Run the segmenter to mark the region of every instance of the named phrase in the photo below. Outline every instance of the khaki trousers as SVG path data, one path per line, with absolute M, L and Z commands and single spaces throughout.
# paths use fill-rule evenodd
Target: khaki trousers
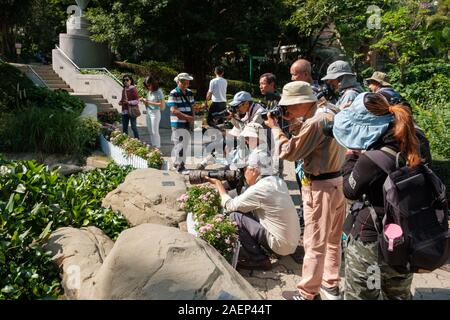
M 333 179 L 323 180 L 315 180 L 309 185 L 302 186 L 302 197 L 304 208 L 304 216 L 305 226 L 303 240 L 305 252 L 305 256 L 303 261 L 302 278 L 297 287 L 302 295 L 308 299 L 313 299 L 319 292 L 321 285 L 331 288 L 339 284 L 340 279 L 339 272 L 341 260 L 341 248 L 342 230 L 345 214 L 345 199 L 343 193 L 343 177 L 338 177 Z

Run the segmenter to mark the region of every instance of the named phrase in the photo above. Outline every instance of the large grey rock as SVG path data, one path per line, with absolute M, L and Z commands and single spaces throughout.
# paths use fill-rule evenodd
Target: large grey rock
M 67 299 L 87 299 L 92 295 L 91 291 L 93 287 L 93 278 L 95 274 L 101 266 L 104 260 L 115 243 L 99 229 L 95 227 L 90 227 L 79 229 L 68 227 L 61 228 L 52 233 L 47 243 L 44 248 L 52 252 L 54 262 L 62 271 L 62 283 Z
M 113 210 L 118 211 L 134 226 L 145 223 L 153 223 L 176 227 L 182 221 L 186 220 L 186 214 L 178 209 L 178 205 L 176 199 L 186 192 L 186 185 L 184 177 L 174 172 L 168 172 L 150 168 L 148 169 L 139 169 L 131 172 L 126 178 L 124 182 L 106 196 L 101 204 L 105 207 L 111 207 Z
M 217 251 L 204 241 L 178 229 L 154 224 L 143 224 L 122 232 L 100 269 L 95 274 L 90 299 L 166 299 L 175 300 L 184 299 L 188 300 L 197 299 L 261 299 L 259 295 L 251 285 L 234 269 L 226 261 Z

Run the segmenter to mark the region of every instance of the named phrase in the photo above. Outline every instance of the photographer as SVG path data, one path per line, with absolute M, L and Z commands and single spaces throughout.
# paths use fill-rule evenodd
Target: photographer
M 210 178 L 206 179 L 214 185 L 221 195 L 223 207 L 227 212 L 231 212 L 230 219 L 237 223 L 240 241 L 242 245 L 239 257 L 238 268 L 267 270 L 271 268 L 271 264 L 268 254 L 273 252 L 278 255 L 285 256 L 293 253 L 297 247 L 300 233 L 298 217 L 286 184 L 282 179 L 273 174 L 270 157 L 264 152 L 255 149 L 249 156 L 244 172 L 245 179 L 248 187 L 242 194 L 234 198 L 230 197 L 221 181 Z
M 303 262 L 302 279 L 298 285 L 296 291 L 285 291 L 281 294 L 285 300 L 308 300 L 319 299 L 319 290 L 330 299 L 336 300 L 340 298 L 339 288 L 340 248 L 343 221 L 345 210 L 345 201 L 342 188 L 342 176 L 340 171 L 346 151 L 331 137 L 324 135 L 326 124 L 334 119 L 334 113 L 325 109 L 318 113 L 317 98 L 314 94 L 310 84 L 302 81 L 293 81 L 284 86 L 280 105 L 285 106 L 287 110 L 286 120 L 293 121 L 301 117 L 304 119 L 299 131 L 289 140 L 271 115 L 265 124 L 271 128 L 280 150 L 280 158 L 290 161 L 303 160 L 303 168 L 305 176 L 302 182 L 302 192 L 305 226 L 303 238 L 305 253 Z
M 231 121 L 234 126 L 241 130 L 243 130 L 246 124 L 253 122 L 263 124 L 264 120 L 262 118 L 261 113 L 266 110 L 262 105 L 253 101 L 253 99 L 249 93 L 245 91 L 240 91 L 234 95 L 232 102 L 229 103 L 232 114 L 231 115 Z
M 356 79 L 356 75 L 352 71 L 349 63 L 341 60 L 339 60 L 334 62 L 328 67 L 326 76 L 322 78 L 322 81 L 326 81 L 333 89 L 334 91 L 339 93 L 340 95 L 339 99 L 336 104 L 336 107 L 341 110 L 346 108 L 350 106 L 355 99 L 357 95 L 363 91 L 363 89 Z

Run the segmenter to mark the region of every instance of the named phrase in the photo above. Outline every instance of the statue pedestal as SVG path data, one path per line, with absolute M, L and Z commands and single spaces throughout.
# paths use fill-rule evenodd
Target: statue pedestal
M 59 34 L 59 46 L 64 53 L 81 68 L 92 68 L 107 67 L 110 65 L 111 55 L 109 48 L 105 44 L 94 42 L 89 38 L 90 34 L 88 30 L 88 21 L 83 17 L 77 17 L 71 16 L 67 21 L 67 34 Z

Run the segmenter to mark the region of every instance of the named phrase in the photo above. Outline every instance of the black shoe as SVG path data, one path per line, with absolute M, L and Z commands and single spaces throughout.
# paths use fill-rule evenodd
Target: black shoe
M 257 261 L 249 259 L 240 259 L 237 264 L 237 268 L 251 270 L 270 270 L 272 269 L 272 265 L 270 260 L 268 257 L 264 259 Z
M 186 170 L 185 165 L 184 163 L 180 163 L 182 164 L 178 165 L 177 170 L 178 173 L 180 173 Z
M 284 291 L 282 292 L 282 296 L 284 300 L 310 300 L 300 294 L 298 290 L 294 290 L 296 291 Z M 311 300 L 321 300 L 320 295 L 318 294 Z

